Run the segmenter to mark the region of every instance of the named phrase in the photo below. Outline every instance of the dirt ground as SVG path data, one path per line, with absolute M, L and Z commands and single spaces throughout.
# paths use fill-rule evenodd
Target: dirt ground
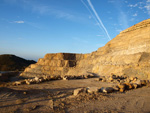
M 131 113 L 150 113 L 150 87 L 145 86 L 141 88 L 130 90 L 123 93 L 118 92 L 110 93 L 111 94 L 97 93 L 93 94 L 81 93 L 80 95 L 74 96 L 73 97 L 73 93 L 74 89 L 85 87 L 92 87 L 94 86 L 99 87 L 103 87 L 115 85 L 116 84 L 97 81 L 93 80 L 96 78 L 90 78 L 88 79 L 67 80 L 63 80 L 49 81 L 43 83 L 37 84 L 28 85 L 12 86 L 4 87 L 0 87 L 0 113 L 29 113 L 27 112 L 34 113 L 87 113 L 116 113 L 120 112 Z

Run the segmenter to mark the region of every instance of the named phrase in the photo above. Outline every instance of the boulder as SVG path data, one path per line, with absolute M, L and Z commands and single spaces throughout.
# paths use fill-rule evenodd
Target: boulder
M 75 89 L 73 93 L 74 96 L 78 96 L 77 95 L 84 92 L 84 88 L 77 88 L 79 89 Z
M 142 80 L 138 80 L 133 82 L 133 83 L 137 84 L 139 88 L 142 84 L 141 81 Z
M 121 93 L 125 91 L 125 90 L 126 89 L 122 88 L 118 90 L 121 92 Z
M 20 81 L 19 81 L 17 81 L 12 84 L 17 86 L 22 84 L 21 83 Z
M 106 93 L 111 93 L 115 90 L 114 89 L 113 87 L 102 87 L 100 90 L 101 92 Z
M 118 83 L 118 87 L 121 89 L 125 89 L 125 84 L 123 83 L 119 84 Z
M 134 89 L 138 88 L 138 85 L 135 83 L 132 84 Z
M 99 92 L 100 88 L 98 87 L 87 87 L 87 92 L 90 93 L 95 93 Z
M 62 79 L 64 80 L 68 80 L 67 77 L 63 77 Z
M 54 108 L 54 104 L 53 100 L 49 100 L 49 102 L 48 103 L 50 108 L 53 109 Z
M 124 83 L 125 85 L 125 89 L 129 90 L 133 88 L 133 87 L 132 83 Z
M 147 83 L 146 80 L 141 80 L 141 84 L 142 86 L 146 86 Z
M 25 81 L 27 85 L 30 85 L 31 84 L 29 80 L 27 78 Z

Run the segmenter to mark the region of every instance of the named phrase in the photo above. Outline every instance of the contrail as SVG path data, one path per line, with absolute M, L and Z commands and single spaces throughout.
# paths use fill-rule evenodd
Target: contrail
M 101 28 L 102 27 L 104 30 L 108 38 L 109 38 L 109 40 L 111 40 L 110 36 L 106 28 L 105 27 L 101 20 L 96 11 L 90 0 L 87 0 L 87 1 L 93 12 L 93 11 L 96 17 L 96 20 L 92 13 L 88 7 L 82 0 L 81 1 L 86 7 L 93 17 L 94 17 L 95 21 L 98 22 L 100 25 L 98 25 Z M 100 26 L 101 25 L 101 26 Z
M 81 1 L 83 4 L 87 9 L 90 13 L 96 22 L 97 24 L 98 22 L 98 27 L 105 32 L 101 25 L 100 25 L 98 21 L 92 13 L 88 6 L 84 3 L 86 2 L 82 2 L 84 1 L 82 0 Z
M 87 9 L 90 13 L 96 22 L 97 23 L 99 23 L 95 17 L 92 13 L 88 6 L 84 3 L 86 2 L 82 2 L 84 1 L 82 0 L 81 1 L 83 4 Z M 100 28 L 102 27 L 98 24 L 98 25 Z

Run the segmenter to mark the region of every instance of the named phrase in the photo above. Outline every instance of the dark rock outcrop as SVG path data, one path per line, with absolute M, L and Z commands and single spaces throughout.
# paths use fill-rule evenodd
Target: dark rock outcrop
M 31 64 L 37 63 L 35 61 L 31 60 L 26 60 L 17 56 L 8 54 L 3 54 L 5 55 L 0 55 L 0 71 L 22 71 L 28 66 Z

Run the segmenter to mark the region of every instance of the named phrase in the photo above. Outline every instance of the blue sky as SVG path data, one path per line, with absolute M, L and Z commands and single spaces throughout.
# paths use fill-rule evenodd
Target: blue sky
M 0 0 L 0 54 L 14 54 L 21 57 L 28 59 L 32 59 L 36 60 L 43 57 L 47 53 L 67 52 L 76 53 L 89 53 L 96 50 L 100 47 L 104 46 L 107 42 L 115 37 L 121 31 L 137 23 L 146 19 L 150 18 L 150 0 Z

